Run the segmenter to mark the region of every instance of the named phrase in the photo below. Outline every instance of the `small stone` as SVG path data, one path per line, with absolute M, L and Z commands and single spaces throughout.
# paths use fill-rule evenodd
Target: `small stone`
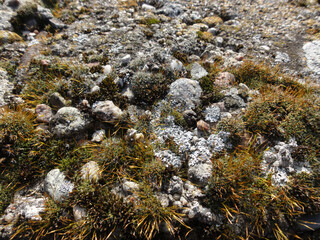
M 81 171 L 81 178 L 84 180 L 88 180 L 92 182 L 97 182 L 100 178 L 101 174 L 101 170 L 97 162 L 93 161 L 91 161 L 82 166 Z
M 101 121 L 110 123 L 114 123 L 118 120 L 119 120 L 123 113 L 119 107 L 115 106 L 113 102 L 108 100 L 109 101 L 99 101 L 93 104 L 92 108 L 93 112 L 94 115 Z
M 142 7 L 141 8 L 146 11 L 153 11 L 157 9 L 153 6 L 146 4 L 142 4 Z
M 197 63 L 193 63 L 191 69 L 191 78 L 197 80 L 202 78 L 203 77 L 208 75 L 208 73 L 200 64 L 196 62 Z
M 195 127 L 197 122 L 197 114 L 192 110 L 187 110 L 183 112 L 183 115 L 184 119 L 190 128 L 191 127 Z
M 217 34 L 217 29 L 215 28 L 210 28 L 206 31 L 212 34 L 214 36 L 218 35 Z
M 247 87 L 248 86 L 242 83 L 240 83 L 239 86 L 240 90 L 239 88 L 238 94 L 243 98 L 247 98 L 249 95 L 249 91 L 251 90 Z
M 111 65 L 107 65 L 102 67 L 103 71 L 104 74 L 109 75 L 111 74 L 113 70 Z
M 205 114 L 205 120 L 211 123 L 213 123 L 218 122 L 218 121 L 220 118 L 220 113 L 221 115 L 220 108 L 217 106 L 214 105 L 207 107 L 204 112 Z
M 198 130 L 206 132 L 210 130 L 210 125 L 204 121 L 202 120 L 201 120 L 197 122 L 197 126 Z
M 48 105 L 42 104 L 40 104 L 36 106 L 35 113 L 37 117 L 36 120 L 38 122 L 49 123 L 49 122 L 53 115 L 52 109 Z
M 46 192 L 52 197 L 54 201 L 61 202 L 65 199 L 68 198 L 74 187 L 73 183 L 65 179 L 65 175 L 58 169 L 52 169 L 47 175 L 45 179 L 44 186 L 45 192 Z
M 92 140 L 91 140 L 92 142 L 101 143 L 105 138 L 105 130 L 101 129 L 103 130 L 99 130 L 93 133 Z
M 144 140 L 144 136 L 143 134 L 138 132 L 137 130 L 133 129 L 129 129 L 127 132 L 126 136 L 125 137 L 126 141 L 131 144 L 139 142 L 143 142 Z
M 139 191 L 139 184 L 136 183 L 131 181 L 125 181 L 122 185 L 122 189 L 125 195 L 125 196 L 134 194 L 135 192 Z
M 235 82 L 235 78 L 234 75 L 228 72 L 221 72 L 223 73 L 219 73 L 215 80 L 214 84 L 220 87 L 229 87 Z
M 53 109 L 57 110 L 61 108 L 66 106 L 67 105 L 67 101 L 57 92 L 56 92 L 52 94 L 49 99 L 49 104 L 51 105 Z
M 59 137 L 67 137 L 71 136 L 74 137 L 75 135 L 73 134 L 78 134 L 84 131 L 87 127 L 87 123 L 84 117 L 80 111 L 76 108 L 72 107 L 64 107 L 59 109 L 57 113 L 50 120 L 50 125 L 51 129 L 56 136 Z
M 15 219 L 15 215 L 13 213 L 9 213 L 4 216 L 4 220 L 7 224 L 13 222 Z
M 77 205 L 73 207 L 73 212 L 74 218 L 76 221 L 80 221 L 86 217 L 87 215 L 86 210 L 83 208 Z
M 188 173 L 188 175 L 191 181 L 198 184 L 204 186 L 209 183 L 208 182 L 211 177 L 212 173 L 212 165 L 207 164 L 209 163 L 205 163 L 203 164 L 199 164 L 195 166 L 189 168 Z
M 131 60 L 131 56 L 132 55 L 128 54 L 124 56 L 121 60 L 122 65 L 125 66 L 129 64 Z

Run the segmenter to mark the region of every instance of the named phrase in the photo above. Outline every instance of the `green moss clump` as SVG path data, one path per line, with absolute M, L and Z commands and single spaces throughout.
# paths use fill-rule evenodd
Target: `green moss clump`
M 154 24 L 158 24 L 162 22 L 158 19 L 156 18 L 148 17 L 150 18 L 142 18 L 144 19 L 140 20 L 140 24 L 144 24 L 148 26 L 150 26 Z
M 157 74 L 145 72 L 138 72 L 134 77 L 132 81 L 132 90 L 134 94 L 135 101 L 137 104 L 147 106 L 151 106 L 157 101 L 164 97 L 167 93 L 169 89 L 169 83 L 164 76 L 160 73 L 155 73 Z
M 292 78 L 283 75 L 279 73 L 279 69 L 272 69 L 267 65 L 263 63 L 255 63 L 251 61 L 246 61 L 238 68 L 234 69 L 230 69 L 230 71 L 235 77 L 237 82 L 246 84 L 249 88 L 258 89 L 265 87 L 268 85 L 273 85 L 282 87 L 285 90 L 301 91 L 305 91 L 307 89 L 303 85 L 299 83 Z
M 245 131 L 245 127 L 244 123 L 241 118 L 237 117 L 235 118 L 227 119 L 223 119 L 218 123 L 217 128 L 218 131 L 223 131 L 228 132 L 230 133 L 229 137 L 228 137 L 233 147 L 235 148 L 240 144 L 241 144 L 242 137 Z
M 294 137 L 297 141 L 299 145 L 310 147 L 311 152 L 317 152 L 320 146 L 320 141 L 318 137 L 320 134 L 319 121 L 320 123 L 320 104 L 316 97 L 300 92 L 284 91 L 279 88 L 272 88 L 263 93 L 250 104 L 243 118 L 248 130 L 257 133 L 261 133 L 266 136 L 271 140 L 279 141 L 281 139 L 289 140 L 289 138 Z
M 9 185 L 3 184 L 5 183 L 0 182 L 0 215 L 2 215 L 7 207 L 10 203 L 13 196 L 13 194 L 12 190 Z

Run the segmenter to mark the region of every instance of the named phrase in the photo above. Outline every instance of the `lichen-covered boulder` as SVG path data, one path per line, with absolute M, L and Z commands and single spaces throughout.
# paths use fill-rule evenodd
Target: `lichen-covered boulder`
M 171 84 L 169 92 L 166 98 L 173 108 L 174 108 L 181 111 L 182 112 L 186 110 L 194 109 L 200 102 L 200 98 L 202 91 L 199 82 L 186 78 L 180 78 Z
M 17 34 L 13 32 L 5 30 L 0 30 L 0 45 L 2 45 L 6 43 L 11 43 L 19 41 L 23 41 L 23 39 Z
M 99 101 L 93 104 L 92 109 L 93 113 L 96 117 L 98 119 L 101 121 L 111 123 L 113 123 L 120 119 L 123 113 L 121 109 L 114 104 L 113 102 L 108 100 L 109 101 Z
M 50 123 L 51 129 L 54 134 L 58 137 L 67 137 L 71 136 L 75 134 L 78 134 L 85 130 L 87 126 L 87 122 L 84 117 L 82 113 L 76 108 L 72 107 L 64 107 L 59 109 L 57 113 L 51 118 Z
M 45 179 L 44 185 L 44 189 L 54 201 L 61 202 L 65 199 L 68 198 L 74 187 L 74 184 L 66 179 L 65 175 L 58 169 L 52 169 L 47 175 Z

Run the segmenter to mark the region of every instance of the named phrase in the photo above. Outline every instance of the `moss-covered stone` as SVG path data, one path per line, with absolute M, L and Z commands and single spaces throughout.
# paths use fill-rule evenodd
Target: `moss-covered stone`
M 2 45 L 8 43 L 19 42 L 24 40 L 17 34 L 16 33 L 5 30 L 0 30 L 0 45 Z

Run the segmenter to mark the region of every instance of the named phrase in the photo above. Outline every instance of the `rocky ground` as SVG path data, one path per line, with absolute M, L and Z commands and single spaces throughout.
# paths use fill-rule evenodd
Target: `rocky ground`
M 319 151 L 320 117 L 319 85 L 320 81 L 320 1 L 306 0 L 183 0 L 179 1 L 159 0 L 91 0 L 38 0 L 5 0 L 0 2 L 0 204 L 0 239 L 164 239 L 317 239 L 320 227 Z

